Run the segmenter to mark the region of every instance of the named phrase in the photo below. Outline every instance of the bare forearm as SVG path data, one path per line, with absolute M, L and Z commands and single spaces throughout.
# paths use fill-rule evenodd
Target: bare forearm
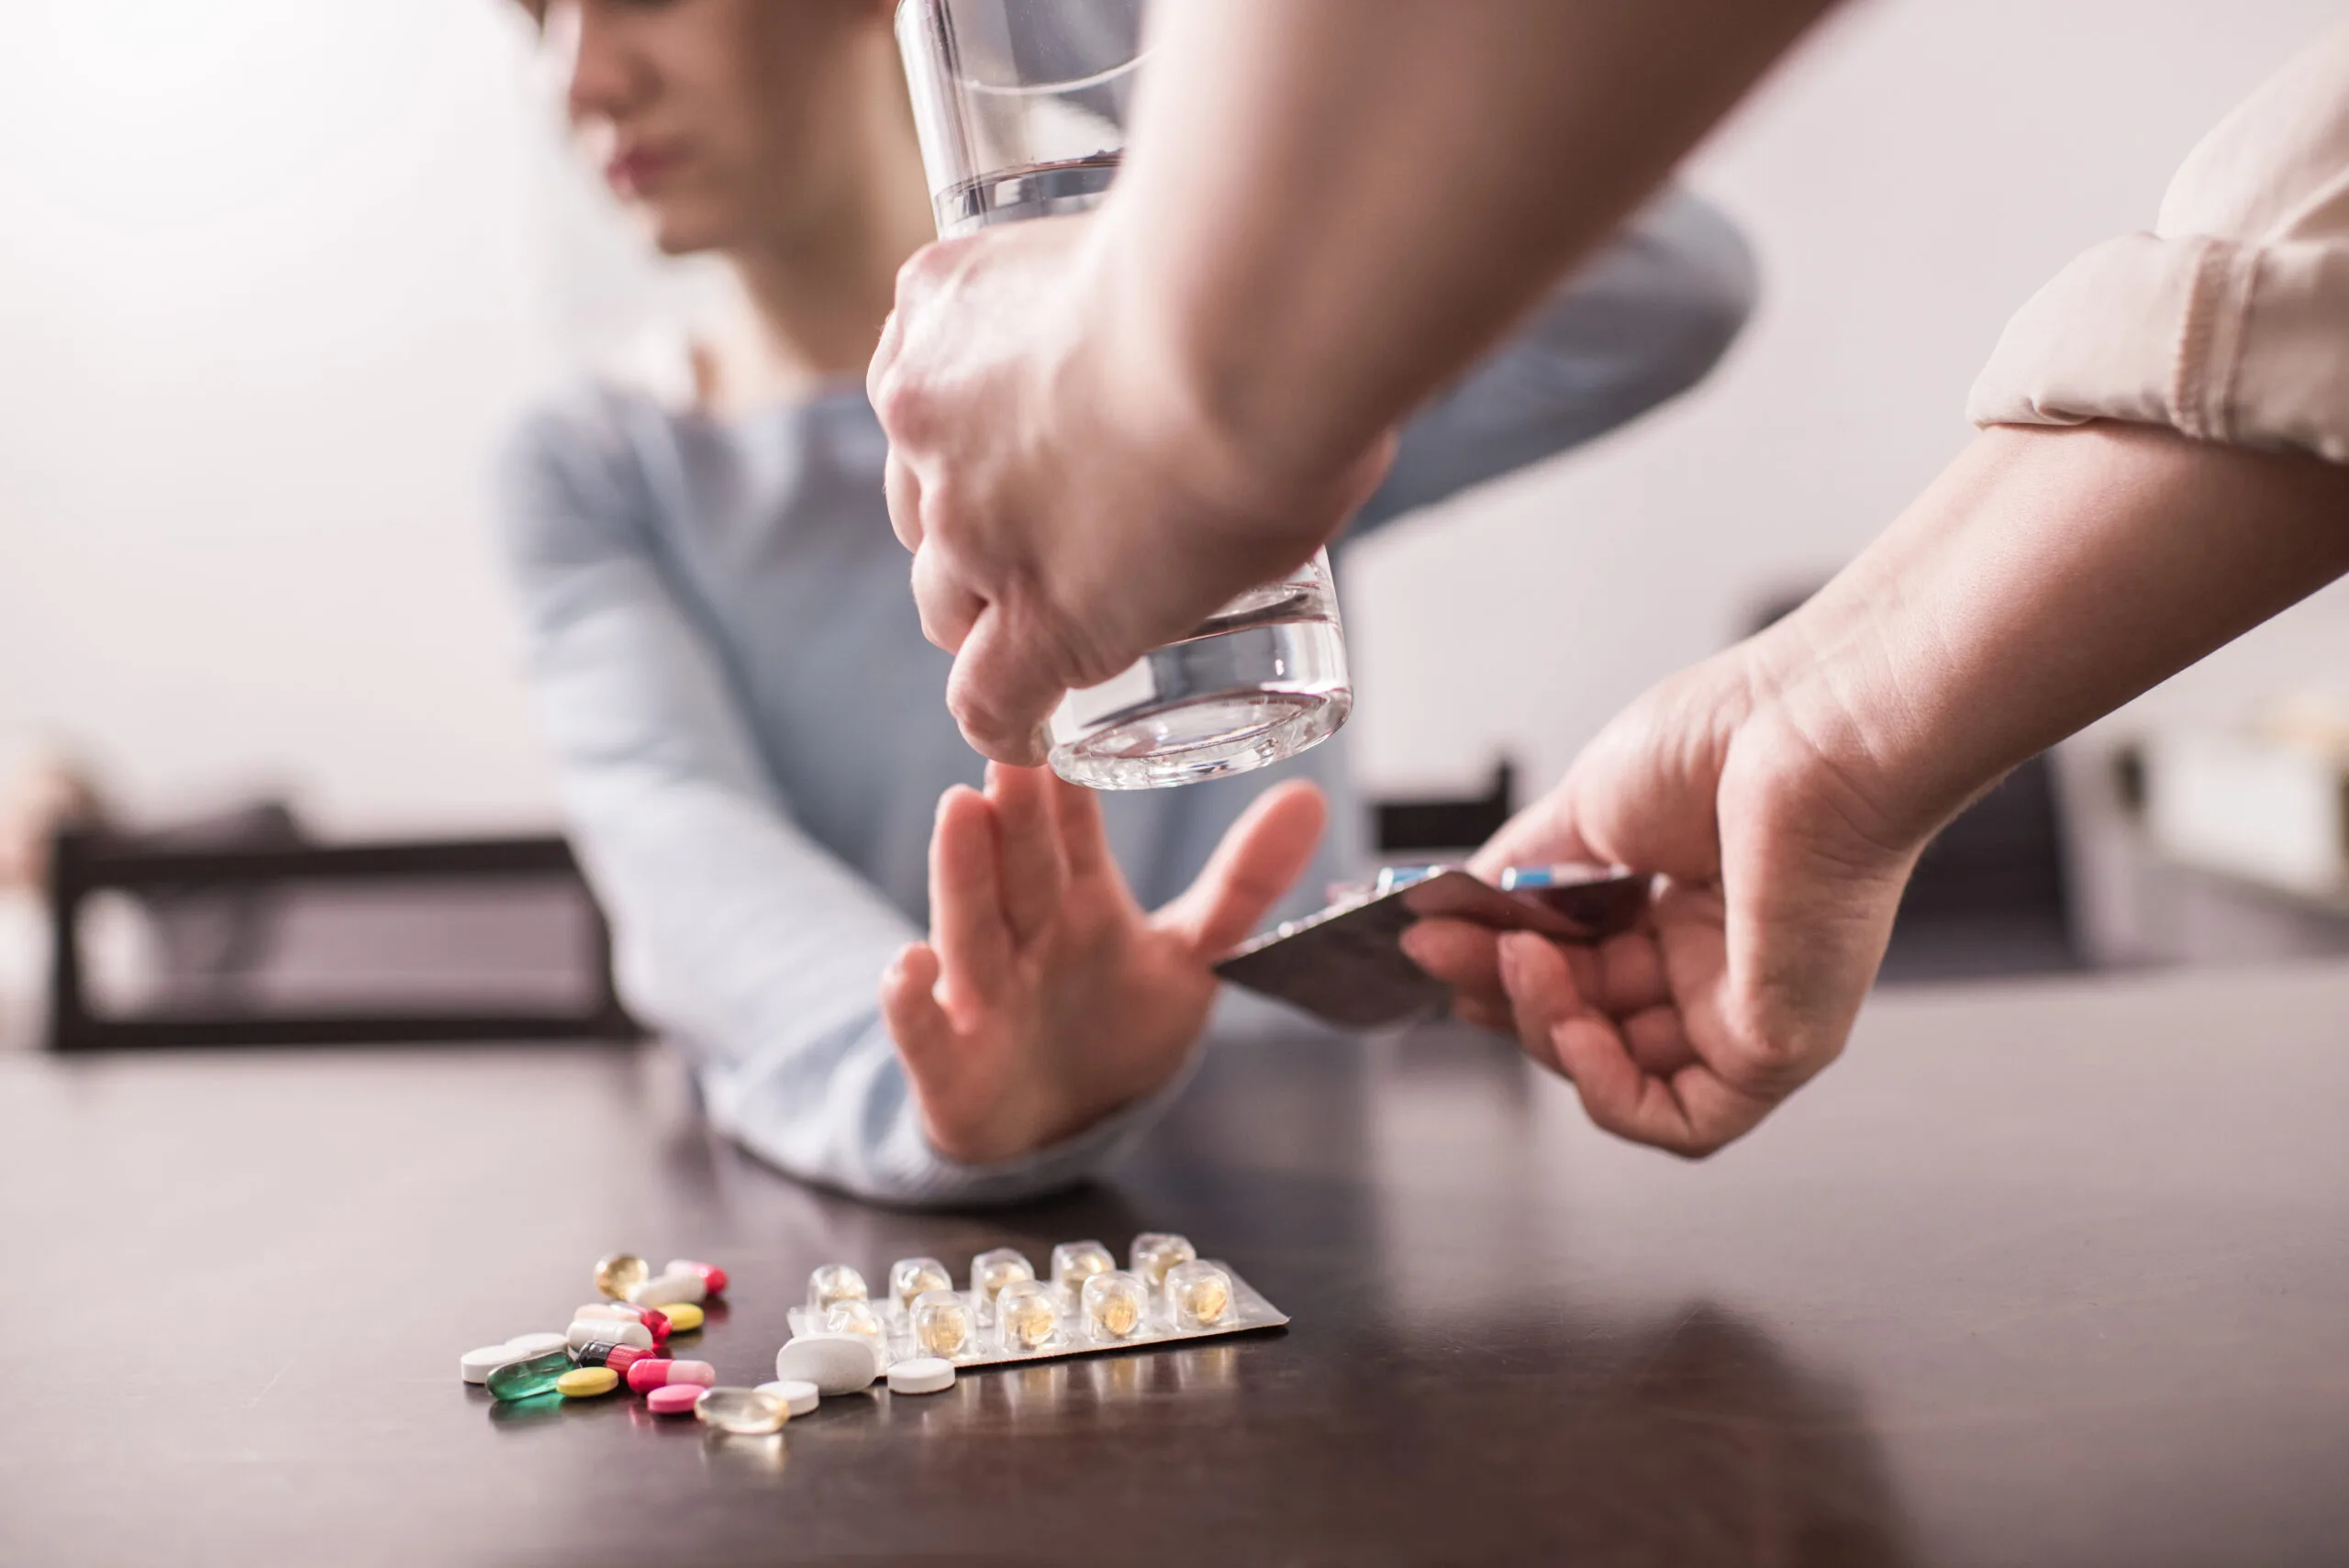
M 1881 786 L 1881 808 L 1897 829 L 1920 838 L 2009 768 L 2112 709 L 2349 570 L 2349 469 L 2308 458 L 2223 447 L 2140 426 L 2095 425 L 2066 430 L 1996 428 L 1982 436 L 1887 532 L 1813 601 L 1756 643 L 1762 666 L 1825 757 Z
M 1586 0 L 1190 0 L 1160 10 L 1152 76 L 1107 234 L 1121 311 L 1202 401 L 1208 422 L 1265 447 L 1252 457 L 1304 471 L 1352 458 L 1500 334 L 1569 265 L 1619 223 L 1831 0 L 1650 0 L 1635 6 Z

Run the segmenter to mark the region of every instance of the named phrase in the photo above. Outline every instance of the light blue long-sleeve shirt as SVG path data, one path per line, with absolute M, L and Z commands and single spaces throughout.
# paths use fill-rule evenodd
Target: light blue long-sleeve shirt
M 942 702 L 951 659 L 923 639 L 881 490 L 885 440 L 862 392 L 844 388 L 725 423 L 601 385 L 529 420 L 505 465 L 501 531 L 522 611 L 528 673 L 574 842 L 616 929 L 623 991 L 633 1009 L 694 1056 L 712 1118 L 742 1145 L 792 1174 L 871 1198 L 912 1204 L 1009 1202 L 1089 1174 L 1140 1132 L 1174 1089 L 1043 1151 L 996 1166 L 962 1166 L 931 1149 L 877 1004 L 878 979 L 896 952 L 927 928 L 927 851 L 936 803 L 946 787 L 984 778 Z M 1695 383 L 1742 324 L 1753 289 L 1751 259 L 1733 228 L 1695 199 L 1671 195 L 1641 215 L 1508 342 L 1407 427 L 1391 475 L 1350 528 L 1352 538 L 1486 479 L 1573 447 Z M 1330 795 L 1332 832 L 1282 914 L 1310 908 L 1327 883 L 1365 862 L 1364 822 L 1347 782 L 1343 735 L 1287 764 L 1224 782 L 1104 797 L 1110 842 L 1138 899 L 1153 908 L 1185 888 L 1247 802 L 1275 779 L 1308 775 Z

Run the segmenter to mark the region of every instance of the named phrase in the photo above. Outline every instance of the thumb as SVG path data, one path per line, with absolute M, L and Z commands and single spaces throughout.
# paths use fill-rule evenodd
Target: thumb
M 1599 860 L 1590 851 L 1581 832 L 1567 784 L 1563 784 L 1516 814 L 1472 858 L 1469 868 L 1480 877 L 1492 882 L 1504 868 L 1513 865 L 1536 865 Z
M 926 1098 L 937 1090 L 943 1076 L 952 1070 L 957 1056 L 955 1028 L 934 995 L 941 969 L 935 951 L 918 941 L 903 950 L 883 976 L 880 999 L 883 1016 L 918 1095 Z
M 948 686 L 947 704 L 970 746 L 993 761 L 1018 766 L 1038 766 L 1047 760 L 1043 727 L 1066 689 L 1052 671 L 1043 650 L 1020 636 L 998 603 L 981 606 L 960 645 Z
M 1157 924 L 1180 935 L 1201 958 L 1212 958 L 1243 940 L 1307 870 L 1329 817 L 1327 803 L 1319 789 L 1305 780 L 1292 780 L 1260 795 L 1227 832 L 1209 862 L 1191 886 L 1160 913 Z

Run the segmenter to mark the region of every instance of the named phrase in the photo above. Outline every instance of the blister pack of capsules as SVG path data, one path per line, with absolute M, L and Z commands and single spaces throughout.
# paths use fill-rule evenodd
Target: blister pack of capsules
M 901 1361 L 934 1356 L 967 1369 L 1177 1343 L 1283 1326 L 1289 1319 L 1226 1263 L 1198 1258 L 1191 1243 L 1179 1234 L 1146 1233 L 1133 1239 L 1124 1269 L 1101 1241 L 1082 1240 L 1055 1246 L 1043 1273 L 1020 1251 L 1001 1248 L 975 1257 L 961 1287 L 942 1262 L 927 1256 L 897 1260 L 878 1283 L 849 1265 L 832 1262 L 812 1271 L 807 1302 L 787 1313 L 793 1337 L 851 1332 L 873 1342 L 883 1371 Z

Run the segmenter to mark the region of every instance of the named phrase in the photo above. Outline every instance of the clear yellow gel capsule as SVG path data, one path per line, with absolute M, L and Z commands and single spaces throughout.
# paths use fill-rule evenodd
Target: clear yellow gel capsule
M 1186 1237 L 1173 1233 L 1142 1233 L 1135 1237 L 1130 1248 L 1130 1268 L 1154 1292 L 1163 1287 L 1167 1273 L 1172 1268 L 1196 1259 L 1197 1251 Z
M 898 1260 L 892 1266 L 890 1275 L 891 1295 L 900 1308 L 908 1311 L 919 1296 L 930 1291 L 952 1289 L 952 1277 L 941 1261 L 927 1256 Z
M 1051 1258 L 1051 1276 L 1055 1285 L 1074 1297 L 1088 1278 L 1115 1269 L 1114 1260 L 1107 1248 L 1097 1240 L 1083 1240 L 1055 1246 Z
M 705 1309 L 697 1304 L 680 1302 L 658 1308 L 668 1320 L 673 1332 L 688 1332 L 702 1329 L 706 1320 Z
M 1058 1329 L 1058 1315 L 1049 1289 L 1038 1281 L 1016 1281 L 1004 1287 L 996 1301 L 996 1318 L 1001 1346 L 1006 1351 L 1032 1351 L 1049 1343 Z
M 1080 1296 L 1086 1333 L 1096 1340 L 1123 1340 L 1140 1331 L 1145 1320 L 1146 1289 L 1139 1277 L 1122 1270 L 1096 1274 L 1085 1281 Z
M 1165 1285 L 1166 1298 L 1175 1328 L 1188 1329 L 1212 1327 L 1221 1322 L 1230 1311 L 1232 1301 L 1231 1279 L 1225 1271 L 1212 1263 L 1195 1260 L 1179 1264 L 1168 1271 Z
M 819 1318 L 837 1303 L 849 1300 L 864 1301 L 870 1297 L 866 1283 L 859 1272 L 845 1264 L 831 1263 L 819 1266 L 810 1273 L 807 1305 Z
M 694 1408 L 697 1418 L 710 1427 L 733 1435 L 752 1436 L 772 1433 L 781 1429 L 789 1418 L 788 1402 L 775 1395 L 751 1388 L 714 1387 L 703 1392 Z
M 619 1384 L 619 1375 L 607 1366 L 576 1368 L 556 1378 L 554 1391 L 568 1398 L 585 1398 L 598 1396 L 612 1392 Z
M 914 1341 L 925 1354 L 949 1360 L 971 1349 L 975 1325 L 969 1303 L 952 1291 L 940 1290 L 926 1293 L 916 1300 L 911 1315 Z
M 651 1277 L 651 1269 L 647 1260 L 632 1254 L 614 1253 L 600 1259 L 595 1268 L 595 1285 L 601 1295 L 618 1300 L 625 1300 L 632 1289 Z

